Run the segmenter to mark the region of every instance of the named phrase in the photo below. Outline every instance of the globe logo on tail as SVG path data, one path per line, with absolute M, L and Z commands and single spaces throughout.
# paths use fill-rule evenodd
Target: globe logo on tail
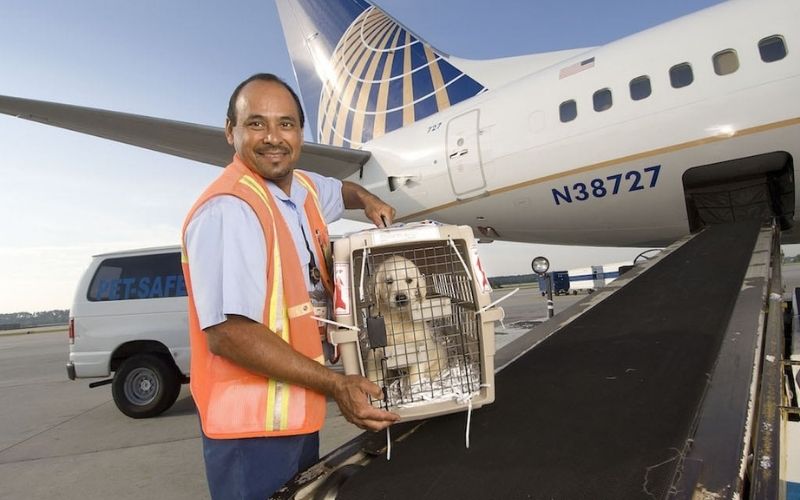
M 413 123 L 475 95 L 484 90 L 483 86 L 456 68 L 428 44 L 420 40 L 381 11 L 369 6 L 352 22 L 339 41 L 331 56 L 329 77 L 323 82 L 319 103 L 318 142 L 325 144 L 359 149 L 366 142 Z

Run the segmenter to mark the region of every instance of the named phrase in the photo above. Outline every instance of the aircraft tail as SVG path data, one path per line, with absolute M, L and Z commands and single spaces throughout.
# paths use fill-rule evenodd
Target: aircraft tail
M 413 123 L 486 90 L 484 86 L 449 63 L 447 56 L 420 39 L 380 9 L 363 0 L 276 0 L 284 33 L 310 126 L 317 142 L 328 145 L 359 148 L 366 142 Z

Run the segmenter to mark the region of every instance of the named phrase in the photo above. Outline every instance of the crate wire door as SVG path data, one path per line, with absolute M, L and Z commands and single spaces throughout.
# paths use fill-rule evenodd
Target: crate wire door
M 464 240 L 443 240 L 419 244 L 363 249 L 352 252 L 354 284 L 364 283 L 356 291 L 355 319 L 360 330 L 359 342 L 365 375 L 384 389 L 386 401 L 372 401 L 375 407 L 406 407 L 438 400 L 468 397 L 479 390 L 481 382 L 480 321 L 476 313 L 479 309 L 472 280 L 463 258 L 468 253 Z M 385 325 L 385 345 L 372 349 L 367 332 L 367 319 L 381 316 Z

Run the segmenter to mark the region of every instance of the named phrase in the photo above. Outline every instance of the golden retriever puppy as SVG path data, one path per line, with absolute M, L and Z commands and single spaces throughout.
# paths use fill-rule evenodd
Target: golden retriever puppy
M 433 380 L 440 377 L 441 373 L 448 366 L 446 348 L 435 340 L 432 328 L 424 321 L 413 321 L 411 312 L 412 308 L 419 307 L 427 295 L 424 277 L 417 266 L 410 260 L 395 254 L 381 262 L 376 271 L 373 282 L 378 311 L 384 318 L 386 329 L 386 349 L 378 348 L 367 357 L 367 377 L 374 381 L 379 380 L 378 375 L 381 371 L 380 359 L 387 355 L 387 365 L 390 371 L 405 372 L 405 378 L 412 389 L 424 380 Z M 383 382 L 390 384 L 392 379 Z

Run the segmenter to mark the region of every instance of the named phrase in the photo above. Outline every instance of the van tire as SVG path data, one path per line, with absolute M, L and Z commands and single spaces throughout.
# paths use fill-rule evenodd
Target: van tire
M 115 404 L 121 412 L 132 418 L 149 418 L 161 414 L 173 405 L 177 398 L 180 390 L 180 382 L 177 370 L 161 357 L 150 354 L 137 354 L 126 359 L 115 373 L 112 384 L 112 393 Z

